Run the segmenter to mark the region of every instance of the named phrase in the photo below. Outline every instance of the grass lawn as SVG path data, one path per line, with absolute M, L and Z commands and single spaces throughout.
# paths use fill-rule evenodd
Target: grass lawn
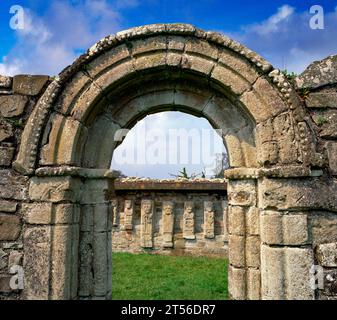
M 146 254 L 113 253 L 113 299 L 120 300 L 192 300 L 196 299 L 205 300 L 222 300 L 227 299 L 228 295 L 227 288 L 227 260 L 221 259 L 202 257 L 185 257 L 165 256 Z

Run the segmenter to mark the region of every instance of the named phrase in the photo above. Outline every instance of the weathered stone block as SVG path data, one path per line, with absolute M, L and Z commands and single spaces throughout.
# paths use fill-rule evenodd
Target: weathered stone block
M 219 52 L 219 63 L 224 65 L 236 71 L 250 83 L 254 83 L 257 79 L 259 75 L 258 74 L 251 66 L 249 63 L 243 60 L 238 58 L 235 54 L 226 49 L 224 49 Z
M 36 224 L 40 225 L 47 224 L 67 224 L 78 223 L 79 219 L 80 211 L 79 206 L 71 204 L 63 204 L 41 203 L 31 203 L 29 204 L 23 204 L 22 210 L 23 212 L 25 221 L 30 224 Z
M 0 250 L 0 271 L 4 271 L 2 270 L 7 269 L 8 265 L 8 254 L 4 251 L 1 249 Z
M 51 293 L 50 291 L 51 298 L 56 300 L 63 299 L 70 299 L 71 290 L 72 268 L 72 241 L 75 241 L 78 245 L 78 239 L 73 239 L 73 226 L 65 225 L 63 226 L 53 226 L 51 230 L 53 239 L 52 245 L 51 258 L 51 277 L 50 281 L 51 285 Z
M 326 144 L 326 148 L 328 156 L 329 162 L 329 166 L 332 174 L 336 176 L 337 176 L 337 142 L 333 142 L 331 141 L 327 143 Z
M 208 63 L 211 68 L 212 65 L 212 69 L 208 72 L 212 71 L 211 78 L 222 83 L 232 90 L 235 94 L 240 95 L 245 91 L 249 89 L 251 85 L 244 80 L 238 75 L 229 69 L 226 68 L 220 65 L 216 65 L 213 69 L 214 63 L 212 63 L 208 62 Z M 204 71 L 209 71 L 207 70 L 209 69 L 204 69 Z M 201 60 L 204 61 L 206 60 Z
M 7 167 L 11 165 L 12 161 L 14 156 L 15 148 L 11 147 L 6 147 L 0 146 L 0 166 L 7 166 Z
M 231 235 L 229 235 L 229 260 L 230 264 L 236 267 L 245 267 L 246 252 L 245 247 L 245 237 L 241 236 Z
M 21 225 L 20 218 L 16 216 L 12 215 L 6 215 L 0 214 L 0 241 L 14 241 L 19 237 L 21 230 Z
M 289 215 L 271 211 L 267 211 L 262 214 L 260 218 L 261 224 L 261 236 L 262 242 L 269 244 L 281 245 L 302 245 L 307 243 L 309 239 L 308 233 L 308 229 L 307 214 L 295 214 L 297 215 L 289 214 Z
M 261 298 L 264 300 L 282 300 L 286 298 L 286 295 L 284 283 L 285 279 L 284 268 L 284 257 L 283 248 L 271 247 L 262 244 L 261 249 L 261 294 L 262 294 Z
M 132 50 L 133 56 L 146 53 L 147 52 L 153 52 L 157 51 L 166 50 L 167 44 L 166 45 L 167 40 L 166 36 L 157 36 L 159 37 L 137 40 L 132 42 Z
M 246 270 L 233 267 L 234 266 L 229 266 L 228 271 L 228 275 L 230 280 L 228 289 L 229 291 L 230 298 L 236 300 L 245 300 L 246 298 Z
M 320 61 L 316 61 L 309 65 L 307 69 L 298 77 L 296 79 L 296 83 L 299 88 L 316 88 L 330 84 L 337 83 L 337 76 L 335 71 L 337 64 L 337 55 L 333 56 L 330 56 Z
M 250 300 L 258 300 L 260 299 L 261 289 L 261 274 L 260 270 L 256 269 L 250 269 L 250 267 L 247 271 L 247 298 Z
M 11 88 L 13 80 L 13 78 L 11 77 L 4 76 L 0 75 L 0 88 Z
M 13 266 L 15 266 L 22 265 L 23 253 L 15 250 L 10 252 L 8 260 L 8 264 L 9 268 Z
M 321 178 L 295 179 L 270 179 L 264 178 L 260 184 L 259 193 L 259 204 L 262 209 L 277 208 L 283 210 L 294 209 L 303 210 L 304 208 L 313 209 L 319 209 L 337 211 L 337 180 Z
M 312 117 L 315 123 L 317 124 L 318 128 L 319 136 L 325 139 L 336 139 L 337 137 L 337 110 L 326 110 L 315 113 Z
M 79 165 L 79 159 L 85 138 L 88 130 L 78 121 L 76 121 L 58 114 L 54 114 L 51 120 L 52 124 L 52 128 L 48 137 L 43 138 L 49 142 L 42 147 L 40 164 L 44 165 L 58 164 L 75 165 Z
M 39 178 L 35 177 L 31 179 L 29 189 L 29 195 L 31 200 L 40 201 L 46 201 L 57 202 L 66 201 L 75 202 L 80 200 L 81 194 L 81 182 L 79 179 L 68 177 L 53 177 Z
M 311 276 L 310 271 L 311 268 L 314 264 L 313 254 L 312 249 L 302 248 L 285 248 L 286 277 L 287 281 L 286 280 L 287 299 L 292 300 L 314 300 L 314 290 L 310 286 L 310 280 Z
M 283 216 L 283 241 L 285 245 L 302 245 L 308 243 L 309 239 L 308 230 L 308 220 L 306 214 L 298 214 L 296 215 L 287 215 Z
M 14 172 L 10 170 L 0 170 L 0 198 L 14 200 L 24 200 L 27 196 L 28 186 L 27 188 L 28 182 L 28 178 L 17 174 Z
M 250 236 L 246 238 L 246 249 L 245 247 L 246 255 L 246 266 L 256 268 L 260 267 L 260 248 L 261 244 L 260 237 L 258 236 Z
M 310 93 L 306 100 L 306 103 L 307 107 L 312 108 L 337 108 L 337 93 L 335 92 L 313 92 L 311 93 Z
M 335 243 L 330 243 L 322 244 L 318 245 L 317 249 L 316 256 L 319 262 L 319 264 L 325 267 L 337 267 L 337 242 L 333 242 Z
M 313 213 L 308 216 L 312 239 L 313 245 L 315 246 L 318 244 L 326 243 L 337 242 L 337 217 L 335 213 L 331 212 L 318 212 Z
M 13 213 L 15 213 L 17 209 L 17 202 L 8 201 L 2 200 L 0 200 L 0 212 Z
M 2 275 L 0 275 L 0 292 L 3 293 L 8 293 L 12 292 L 12 289 L 10 287 L 10 281 L 12 276 Z
M 314 262 L 312 249 L 303 248 L 281 247 L 270 247 L 262 244 L 261 251 L 261 264 L 262 286 L 262 299 L 283 300 L 283 299 L 298 300 L 304 299 L 305 300 L 314 298 L 314 290 L 311 289 L 310 284 L 310 270 Z
M 246 226 L 245 222 L 246 216 L 245 207 L 237 206 L 229 206 L 228 215 L 228 229 L 230 234 L 244 236 L 246 233 Z
M 0 142 L 1 142 L 13 136 L 13 130 L 12 126 L 8 123 L 5 122 L 0 119 Z
M 261 239 L 263 243 L 274 244 L 282 244 L 283 242 L 282 215 L 276 212 L 269 211 L 267 212 L 263 212 L 261 216 L 260 217 L 261 235 Z
M 264 78 L 259 78 L 255 83 L 253 87 L 253 91 L 248 91 L 244 92 L 240 99 L 243 104 L 244 104 L 254 117 L 258 123 L 265 121 L 287 110 L 287 105 L 282 100 L 280 96 L 276 90 L 272 89 L 268 81 Z
M 230 205 L 243 206 L 254 206 L 256 203 L 256 190 L 255 181 L 253 180 L 239 180 L 235 181 L 229 181 L 228 186 L 228 195 L 229 203 Z
M 28 100 L 29 99 L 25 96 L 17 95 L 10 95 L 6 96 L 0 96 L 0 113 L 2 117 L 9 118 L 19 116 L 23 113 L 27 104 Z
M 250 207 L 247 212 L 246 215 L 246 228 L 248 235 L 259 235 L 260 233 L 260 228 L 259 209 L 256 207 Z
M 13 77 L 13 92 L 16 93 L 20 94 L 33 96 L 38 95 L 46 84 L 50 77 L 46 76 L 42 76 L 36 75 L 37 76 L 27 75 L 18 75 Z
M 26 229 L 24 236 L 24 259 L 25 281 L 25 286 L 24 295 L 26 299 L 33 300 L 47 300 L 49 297 L 50 263 L 51 241 L 51 227 L 34 227 Z

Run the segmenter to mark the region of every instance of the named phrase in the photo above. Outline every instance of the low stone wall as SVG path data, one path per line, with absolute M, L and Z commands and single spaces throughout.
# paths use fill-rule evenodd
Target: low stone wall
M 113 252 L 130 252 L 134 253 L 145 252 L 178 255 L 184 254 L 226 257 L 228 252 L 227 215 L 227 200 L 226 185 L 223 180 L 144 180 L 122 179 L 115 182 L 116 197 L 112 204 L 114 214 L 113 219 L 112 244 Z M 146 218 L 146 209 L 151 217 Z

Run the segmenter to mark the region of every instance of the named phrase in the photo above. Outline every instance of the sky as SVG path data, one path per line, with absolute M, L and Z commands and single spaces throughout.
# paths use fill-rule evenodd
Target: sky
M 56 75 L 75 60 L 77 56 L 84 52 L 96 42 L 107 35 L 136 26 L 155 23 L 168 23 L 179 22 L 190 23 L 202 29 L 221 32 L 240 42 L 261 55 L 276 67 L 293 72 L 300 73 L 313 61 L 322 59 L 329 55 L 337 53 L 337 0 L 316 0 L 312 1 L 292 0 L 255 1 L 249 0 L 197 0 L 67 0 L 0 0 L 0 74 L 12 75 L 23 73 Z M 149 126 L 169 128 L 164 123 L 173 123 L 168 118 L 173 117 L 182 129 L 192 122 L 196 128 L 205 129 L 210 125 L 203 119 L 177 114 L 171 115 L 157 115 L 143 119 Z M 149 173 L 154 177 L 163 177 L 168 175 L 168 169 L 156 169 L 152 166 L 124 166 L 120 167 L 130 175 L 140 174 L 140 167 L 146 177 Z M 310 29 L 310 20 L 313 16 L 309 9 L 314 5 L 320 5 L 324 10 L 324 29 Z M 10 7 L 18 5 L 24 8 L 24 29 L 13 30 L 10 25 L 10 21 L 13 16 L 10 12 Z M 199 167 L 192 169 L 198 171 L 204 167 L 201 162 Z M 169 169 L 177 171 L 178 165 Z

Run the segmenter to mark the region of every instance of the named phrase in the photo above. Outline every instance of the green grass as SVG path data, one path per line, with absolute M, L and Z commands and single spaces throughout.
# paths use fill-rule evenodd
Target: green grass
M 214 258 L 200 257 L 162 256 L 158 255 L 144 254 L 113 253 L 113 299 L 118 300 L 224 300 L 228 298 L 227 285 L 227 260 Z

